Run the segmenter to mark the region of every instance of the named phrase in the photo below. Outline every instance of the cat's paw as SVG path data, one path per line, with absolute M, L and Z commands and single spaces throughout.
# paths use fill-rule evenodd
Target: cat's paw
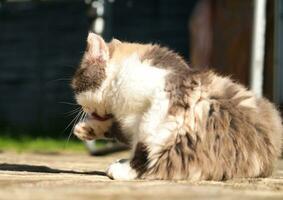
M 74 129 L 74 133 L 79 139 L 84 140 L 91 140 L 95 139 L 96 136 L 93 129 L 88 124 L 84 122 L 78 122 L 80 123 L 76 124 Z
M 129 160 L 123 159 L 117 161 L 113 163 L 112 163 L 106 171 L 107 176 L 111 178 L 111 179 L 118 180 L 133 180 L 137 178 L 137 174 L 135 170 L 130 166 L 130 164 Z

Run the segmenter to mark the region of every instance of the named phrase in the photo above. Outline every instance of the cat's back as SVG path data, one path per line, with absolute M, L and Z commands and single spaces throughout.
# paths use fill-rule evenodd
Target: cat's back
M 203 165 L 201 166 L 203 173 L 202 179 L 224 180 L 234 177 L 264 177 L 268 176 L 272 173 L 274 164 L 281 152 L 281 148 L 283 129 L 280 115 L 274 105 L 265 98 L 256 97 L 254 93 L 247 89 L 242 85 L 227 77 L 223 77 L 211 71 L 207 70 L 188 73 L 185 77 L 181 74 L 174 75 L 175 80 L 180 80 L 171 83 L 171 108 L 169 109 L 170 115 L 177 116 L 181 114 L 184 116 L 184 132 L 194 139 L 198 159 L 202 163 L 208 163 L 216 168 L 208 168 Z
M 219 112 L 223 111 L 228 113 L 230 117 L 229 123 L 230 129 L 238 130 L 241 132 L 235 134 L 242 134 L 246 138 L 251 138 L 250 142 L 256 144 L 250 146 L 255 146 L 255 148 L 261 156 L 272 157 L 280 156 L 281 152 L 283 129 L 281 117 L 279 112 L 274 105 L 270 101 L 263 97 L 257 97 L 254 93 L 238 83 L 227 77 L 222 77 L 211 71 L 206 71 L 201 77 L 204 89 L 210 101 L 210 109 L 217 105 L 220 109 Z

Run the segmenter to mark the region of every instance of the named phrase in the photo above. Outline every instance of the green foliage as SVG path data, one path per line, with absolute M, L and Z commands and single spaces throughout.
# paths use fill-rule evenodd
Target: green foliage
M 71 152 L 81 152 L 86 151 L 86 150 L 83 143 L 79 141 L 75 140 L 66 141 L 68 140 L 66 139 L 62 139 L 46 138 L 40 137 L 36 138 L 32 138 L 29 136 L 25 136 L 14 138 L 15 137 L 4 136 L 0 136 L 0 151 L 6 151 L 27 152 L 49 153 Z

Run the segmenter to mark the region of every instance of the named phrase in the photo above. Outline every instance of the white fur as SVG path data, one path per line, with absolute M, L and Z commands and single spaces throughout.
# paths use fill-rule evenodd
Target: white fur
M 109 70 L 111 74 L 113 71 L 117 73 L 115 77 L 112 81 L 112 91 L 116 91 L 110 95 L 111 103 L 110 102 L 112 113 L 114 113 L 116 118 L 121 122 L 122 128 L 134 138 L 133 145 L 137 142 L 134 140 L 142 139 L 142 134 L 154 134 L 153 131 L 156 131 L 157 126 L 164 118 L 168 109 L 168 98 L 165 94 L 164 90 L 165 82 L 165 78 L 168 72 L 168 71 L 151 66 L 147 63 L 141 63 L 137 55 L 133 54 L 132 56 L 125 60 L 119 70 Z M 116 86 L 117 88 L 113 90 L 113 86 Z M 113 67 L 117 67 L 114 64 Z
M 262 171 L 262 164 L 259 157 L 257 153 L 253 153 L 250 158 L 251 160 L 252 165 L 253 163 L 253 168 L 251 167 L 252 170 L 250 170 L 251 172 L 250 176 L 259 176 L 261 171 Z
M 106 74 L 107 79 L 103 82 L 102 86 L 95 92 L 91 91 L 83 92 L 76 97 L 79 104 L 80 104 L 84 107 L 86 112 L 90 113 L 94 111 L 101 115 L 108 113 L 114 114 L 116 119 L 119 121 L 124 133 L 126 133 L 132 140 L 133 150 L 138 141 L 145 142 L 150 151 L 149 152 L 153 154 L 161 150 L 163 144 L 166 139 L 171 136 L 172 131 L 178 126 L 178 124 L 165 118 L 167 116 L 169 104 L 169 100 L 164 90 L 165 84 L 165 78 L 169 71 L 151 66 L 148 62 L 142 63 L 137 54 L 133 54 L 121 64 L 113 63 L 108 64 Z M 131 173 L 130 165 L 114 163 L 109 169 L 114 179 L 126 179 L 126 177 L 133 177 Z M 95 130 L 100 128 L 95 128 L 96 125 L 91 125 Z M 124 170 L 120 169 L 124 167 Z
M 122 162 L 118 161 L 115 162 L 109 166 L 110 167 L 106 170 L 106 174 L 110 177 L 116 180 L 132 180 L 136 178 L 137 176 L 137 174 L 135 170 L 131 168 L 129 161 Z

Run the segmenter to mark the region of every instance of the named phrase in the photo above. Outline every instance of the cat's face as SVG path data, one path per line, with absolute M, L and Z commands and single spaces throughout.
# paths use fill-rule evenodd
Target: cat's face
M 103 83 L 107 76 L 107 67 L 109 63 L 109 52 L 110 46 L 99 36 L 93 33 L 89 33 L 87 40 L 87 47 L 83 56 L 81 63 L 73 77 L 71 85 L 74 91 L 77 102 L 81 105 L 84 111 L 89 114 L 97 114 L 100 116 L 104 116 L 108 114 L 107 107 L 106 103 L 101 90 Z

